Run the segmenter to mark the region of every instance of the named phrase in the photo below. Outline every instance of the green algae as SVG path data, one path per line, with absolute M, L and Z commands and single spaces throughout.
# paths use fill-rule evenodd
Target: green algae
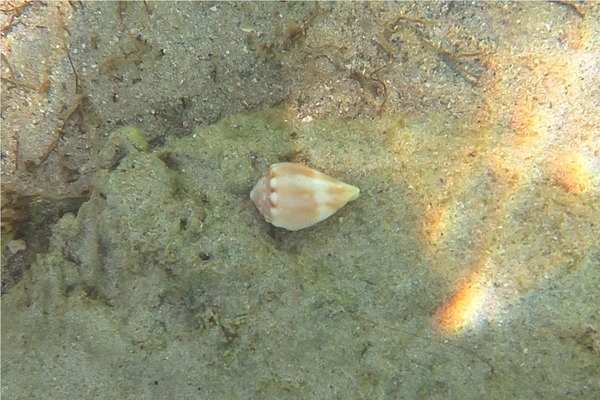
M 394 393 L 398 370 L 388 367 L 408 362 L 417 367 L 402 370 L 403 391 L 426 394 L 441 388 L 451 398 L 469 383 L 481 388 L 495 378 L 487 357 L 462 348 L 472 348 L 471 341 L 490 354 L 509 352 L 512 345 L 470 335 L 447 344 L 431 327 L 431 317 L 442 298 L 454 264 L 444 265 L 434 256 L 424 257 L 427 244 L 419 234 L 421 208 L 452 193 L 440 191 L 440 178 L 448 179 L 448 165 L 474 150 L 468 134 L 460 131 L 458 122 L 442 114 L 420 117 L 397 115 L 379 119 L 328 120 L 305 123 L 293 122 L 281 109 L 231 116 L 216 124 L 198 128 L 188 138 L 169 138 L 163 147 L 149 150 L 137 129 L 127 128 L 113 134 L 102 151 L 103 168 L 96 173 L 92 195 L 76 214 L 66 214 L 56 225 L 48 254 L 40 254 L 26 277 L 3 297 L 3 344 L 3 385 L 9 393 L 21 382 L 21 375 L 40 383 L 51 383 L 58 372 L 63 390 L 87 394 L 100 390 L 116 398 L 129 395 L 167 397 L 189 386 L 222 397 L 226 392 L 235 397 L 268 395 L 276 398 L 305 390 L 322 390 L 325 381 L 348 399 L 357 394 Z M 266 224 L 248 197 L 250 189 L 271 163 L 300 157 L 308 164 L 361 188 L 361 197 L 328 220 L 300 232 L 286 232 Z M 485 228 L 494 181 L 485 171 L 475 168 L 473 185 L 457 186 L 454 196 L 474 212 L 456 214 L 465 229 Z M 439 255 L 463 254 L 469 247 L 457 233 L 439 246 Z M 493 367 L 512 379 L 513 358 L 497 361 Z M 40 369 L 36 357 L 23 358 L 23 354 L 37 354 L 47 360 L 57 360 L 51 369 Z M 81 387 L 82 376 L 95 375 L 94 388 Z M 31 397 L 43 397 L 45 384 L 30 388 Z M 547 342 L 528 345 L 541 358 Z M 548 337 L 555 347 L 567 351 L 568 347 Z M 446 372 L 435 370 L 443 364 Z

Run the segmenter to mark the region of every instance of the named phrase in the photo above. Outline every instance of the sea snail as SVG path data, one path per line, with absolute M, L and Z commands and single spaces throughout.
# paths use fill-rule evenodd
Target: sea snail
M 285 228 L 290 231 L 296 231 L 313 225 L 327 218 L 333 214 L 347 203 L 358 198 L 360 190 L 356 187 L 350 185 L 303 165 L 294 163 L 285 162 L 273 164 L 262 178 L 261 177 L 250 193 L 250 197 L 266 221 L 277 227 Z

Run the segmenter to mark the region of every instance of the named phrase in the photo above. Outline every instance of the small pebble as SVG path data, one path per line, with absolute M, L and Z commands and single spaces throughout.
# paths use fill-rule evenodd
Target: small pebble
M 17 239 L 19 240 L 12 240 L 6 245 L 9 250 L 12 254 L 15 254 L 20 251 L 24 251 L 27 249 L 27 245 L 25 241 L 21 239 Z

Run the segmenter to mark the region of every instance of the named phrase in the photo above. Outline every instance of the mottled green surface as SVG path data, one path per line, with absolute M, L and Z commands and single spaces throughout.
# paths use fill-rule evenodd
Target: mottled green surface
M 593 337 L 572 336 L 570 327 L 590 322 L 590 309 L 559 300 L 575 289 L 592 304 L 598 304 L 598 276 L 590 273 L 599 264 L 591 259 L 569 274 L 561 274 L 550 292 L 545 283 L 524 285 L 534 300 L 505 297 L 507 304 L 522 302 L 504 323 L 501 316 L 457 337 L 442 336 L 433 328 L 432 315 L 447 293 L 448 270 L 424 259 L 417 240 L 418 221 L 405 185 L 398 182 L 405 172 L 390 150 L 390 141 L 434 140 L 440 133 L 453 134 L 442 114 L 425 118 L 356 119 L 352 123 L 333 120 L 301 125 L 290 124 L 280 109 L 255 114 L 232 116 L 215 125 L 197 129 L 191 137 L 172 139 L 156 151 L 146 152 L 143 146 L 126 146 L 132 127 L 111 136 L 102 152 L 110 162 L 96 174 L 92 198 L 80 208 L 78 215 L 66 214 L 55 227 L 50 254 L 40 255 L 24 279 L 3 297 L 2 335 L 3 393 L 8 398 L 373 398 L 505 398 L 516 395 L 527 398 L 576 391 L 585 396 L 598 388 L 598 349 Z M 265 223 L 248 197 L 250 188 L 272 162 L 286 160 L 302 151 L 310 165 L 361 188 L 361 196 L 325 222 L 292 234 Z M 435 173 L 436 157 L 426 152 L 416 163 L 429 159 L 430 170 L 422 172 L 423 186 Z M 487 188 L 468 189 L 473 197 L 486 197 Z M 537 378 L 554 383 L 540 389 Z M 456 130 L 450 143 L 460 143 L 461 137 Z M 567 315 L 574 307 L 581 311 L 580 317 Z M 466 215 L 465 228 L 477 222 Z M 570 369 L 555 367 L 568 359 Z
M 3 342 L 12 344 L 3 348 L 5 392 L 16 392 L 24 374 L 30 377 L 29 393 L 33 398 L 71 395 L 85 397 L 102 392 L 101 397 L 200 395 L 244 397 L 251 394 L 275 396 L 308 390 L 328 396 L 336 392 L 349 394 L 359 389 L 346 379 L 362 369 L 360 361 L 374 344 L 369 330 L 385 322 L 385 318 L 404 318 L 421 308 L 414 303 L 409 314 L 400 299 L 417 295 L 418 282 L 406 280 L 399 271 L 411 268 L 414 277 L 420 263 L 405 224 L 392 232 L 373 234 L 373 229 L 385 217 L 361 200 L 320 225 L 298 233 L 287 233 L 265 224 L 248 197 L 249 189 L 272 161 L 286 160 L 292 152 L 292 140 L 326 128 L 323 138 L 336 140 L 332 123 L 305 127 L 305 132 L 285 122 L 283 112 L 276 110 L 249 116 L 231 117 L 216 125 L 197 130 L 192 137 L 172 141 L 153 154 L 123 145 L 124 131 L 116 132 L 101 153 L 109 154 L 110 168 L 98 172 L 92 199 L 82 206 L 77 217 L 69 214 L 56 225 L 51 254 L 40 256 L 26 278 L 4 297 Z M 368 189 L 361 199 L 372 200 L 375 195 L 368 187 L 384 183 L 375 175 L 345 171 L 344 136 L 354 136 L 365 128 L 378 129 L 377 124 L 361 121 L 344 126 L 346 134 L 330 144 L 338 152 L 328 161 L 337 167 L 328 172 Z M 410 219 L 410 212 L 400 199 L 395 213 Z M 389 249 L 381 236 L 397 236 L 398 246 Z M 36 352 L 50 364 L 40 369 Z M 371 378 L 365 376 L 365 390 L 372 390 Z M 128 151 L 117 163 L 113 154 Z M 58 376 L 60 386 L 53 388 L 50 383 Z M 389 195 L 379 196 L 379 201 L 392 201 Z M 399 309 L 388 308 L 391 300 Z M 378 253 L 376 267 L 371 257 Z

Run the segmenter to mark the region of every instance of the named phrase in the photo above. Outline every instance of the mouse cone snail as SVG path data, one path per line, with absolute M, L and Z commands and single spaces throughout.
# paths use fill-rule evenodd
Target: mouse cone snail
M 329 217 L 346 204 L 359 196 L 359 189 L 301 164 L 284 162 L 273 164 L 262 178 L 256 183 L 250 194 L 252 200 L 266 221 L 276 226 L 292 231 L 296 231 L 313 225 Z

